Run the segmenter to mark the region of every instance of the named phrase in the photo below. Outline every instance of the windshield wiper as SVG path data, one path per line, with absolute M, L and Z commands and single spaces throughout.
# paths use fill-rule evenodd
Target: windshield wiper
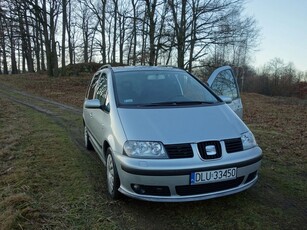
M 142 106 L 170 106 L 187 105 L 191 105 L 208 104 L 214 104 L 214 102 L 198 101 L 167 101 L 163 102 L 158 102 L 146 104 L 139 105 Z

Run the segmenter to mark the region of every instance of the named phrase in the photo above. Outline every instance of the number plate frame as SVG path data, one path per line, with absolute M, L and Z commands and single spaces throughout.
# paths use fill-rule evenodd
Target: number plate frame
M 193 185 L 211 183 L 218 182 L 236 179 L 237 177 L 237 169 L 235 166 L 234 168 L 230 168 L 207 171 L 193 172 L 190 175 L 190 184 Z

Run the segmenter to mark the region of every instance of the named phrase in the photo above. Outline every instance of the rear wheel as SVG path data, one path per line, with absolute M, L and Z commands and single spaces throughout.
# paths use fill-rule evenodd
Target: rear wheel
M 117 171 L 116 166 L 113 159 L 112 152 L 110 148 L 108 148 L 107 151 L 106 167 L 107 181 L 108 193 L 112 199 L 116 199 L 119 197 L 120 193 L 119 193 L 118 189 L 120 185 L 119 177 Z
M 84 126 L 84 140 L 85 148 L 89 150 L 93 150 L 93 148 L 92 144 L 89 139 L 89 136 L 88 131 L 86 126 Z

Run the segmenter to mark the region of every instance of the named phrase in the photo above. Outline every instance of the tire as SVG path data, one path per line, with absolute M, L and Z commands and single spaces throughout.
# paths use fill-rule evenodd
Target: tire
M 109 148 L 107 149 L 106 162 L 106 177 L 107 181 L 108 195 L 114 200 L 119 198 L 120 196 L 120 192 L 118 191 L 119 185 L 120 187 L 120 182 L 118 174 L 115 163 L 114 162 L 111 149 Z
M 88 131 L 86 126 L 84 126 L 84 144 L 86 149 L 89 150 L 93 150 L 93 148 L 92 144 L 89 139 Z

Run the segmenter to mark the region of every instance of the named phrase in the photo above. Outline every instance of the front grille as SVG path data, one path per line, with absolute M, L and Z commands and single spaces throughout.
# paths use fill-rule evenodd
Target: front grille
M 196 185 L 192 185 L 176 186 L 176 193 L 181 196 L 194 195 L 203 194 L 221 191 L 237 187 L 238 186 L 241 184 L 244 178 L 245 177 L 239 177 L 238 179 L 232 180 L 214 183 L 204 184 Z
M 219 141 L 208 141 L 206 142 L 202 142 L 197 144 L 198 148 L 200 154 L 203 159 L 213 159 L 220 158 L 222 155 L 221 146 Z M 209 146 L 214 146 L 215 148 L 215 154 L 213 155 L 208 152 L 207 153 L 206 147 L 211 147 Z
M 166 145 L 164 146 L 166 150 L 169 157 L 169 158 L 173 159 L 180 158 L 192 158 L 193 156 L 193 152 L 192 148 L 190 144 L 175 144 L 173 145 Z
M 236 138 L 234 139 L 230 139 L 224 140 L 226 148 L 227 153 L 231 153 L 241 151 L 243 151 L 243 147 L 241 138 Z

